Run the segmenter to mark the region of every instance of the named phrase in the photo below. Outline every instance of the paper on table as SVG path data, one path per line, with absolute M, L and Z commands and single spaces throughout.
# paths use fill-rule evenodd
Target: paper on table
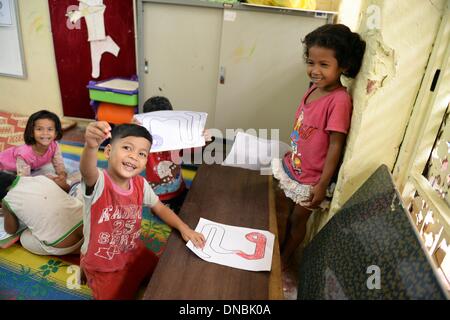
M 150 152 L 157 152 L 204 146 L 205 144 L 205 139 L 203 135 L 207 117 L 207 113 L 188 111 L 157 111 L 134 115 L 134 118 L 146 128 L 153 135 L 153 143 Z
M 206 261 L 218 264 L 251 271 L 270 271 L 271 269 L 274 240 L 274 235 L 268 231 L 254 229 L 227 225 L 200 218 L 199 222 L 195 230 L 203 234 L 206 239 L 206 243 L 203 249 L 196 248 L 190 240 L 186 246 L 202 259 Z
M 230 152 L 222 164 L 225 166 L 230 166 L 239 167 L 252 170 L 267 170 L 270 175 L 271 173 L 270 165 L 273 158 L 282 158 L 286 152 L 290 150 L 290 146 L 287 144 L 277 140 L 270 140 L 264 139 L 242 132 L 238 132 L 235 138 L 235 140 Z

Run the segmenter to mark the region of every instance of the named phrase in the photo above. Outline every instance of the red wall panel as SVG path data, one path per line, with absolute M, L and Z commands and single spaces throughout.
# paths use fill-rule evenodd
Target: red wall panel
M 55 54 L 63 108 L 64 116 L 93 119 L 95 116 L 90 104 L 88 89 L 86 87 L 90 80 L 98 81 L 114 77 L 125 77 L 129 78 L 136 74 L 135 41 L 134 31 L 133 8 L 132 0 L 103 0 L 106 7 L 104 14 L 105 34 L 110 36 L 121 49 L 117 57 L 108 52 L 103 53 L 100 64 L 100 76 L 94 80 L 91 76 L 92 69 L 90 47 L 85 19 L 81 18 L 81 29 L 70 29 L 67 25 L 66 13 L 69 6 L 78 6 L 79 2 L 75 0 L 48 0 L 49 6 Z

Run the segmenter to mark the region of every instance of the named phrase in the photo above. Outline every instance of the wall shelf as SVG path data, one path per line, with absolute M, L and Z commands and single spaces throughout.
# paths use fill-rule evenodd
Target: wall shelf
M 169 4 L 191 6 L 206 7 L 222 9 L 244 10 L 251 11 L 258 11 L 271 12 L 279 14 L 295 15 L 312 16 L 318 18 L 322 18 L 327 19 L 329 24 L 335 16 L 339 13 L 334 11 L 314 10 L 309 10 L 293 8 L 261 5 L 246 3 L 236 2 L 238 3 L 226 3 L 212 2 L 201 0 L 142 0 L 143 3 L 148 2 L 164 4 Z

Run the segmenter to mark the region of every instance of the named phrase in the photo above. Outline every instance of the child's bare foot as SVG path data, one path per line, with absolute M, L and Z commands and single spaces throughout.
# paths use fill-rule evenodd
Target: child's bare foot
M 298 281 L 296 277 L 296 273 L 292 271 L 288 270 L 285 270 L 282 274 L 282 283 L 284 298 L 287 300 L 293 300 L 297 299 L 297 289 Z

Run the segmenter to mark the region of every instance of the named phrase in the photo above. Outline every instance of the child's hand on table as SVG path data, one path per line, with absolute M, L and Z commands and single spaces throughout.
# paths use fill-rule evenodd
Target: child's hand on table
M 195 231 L 190 228 L 185 228 L 187 229 L 180 230 L 180 232 L 183 238 L 186 242 L 191 241 L 194 245 L 196 248 L 203 249 L 204 246 L 206 241 L 203 234 L 199 233 Z

